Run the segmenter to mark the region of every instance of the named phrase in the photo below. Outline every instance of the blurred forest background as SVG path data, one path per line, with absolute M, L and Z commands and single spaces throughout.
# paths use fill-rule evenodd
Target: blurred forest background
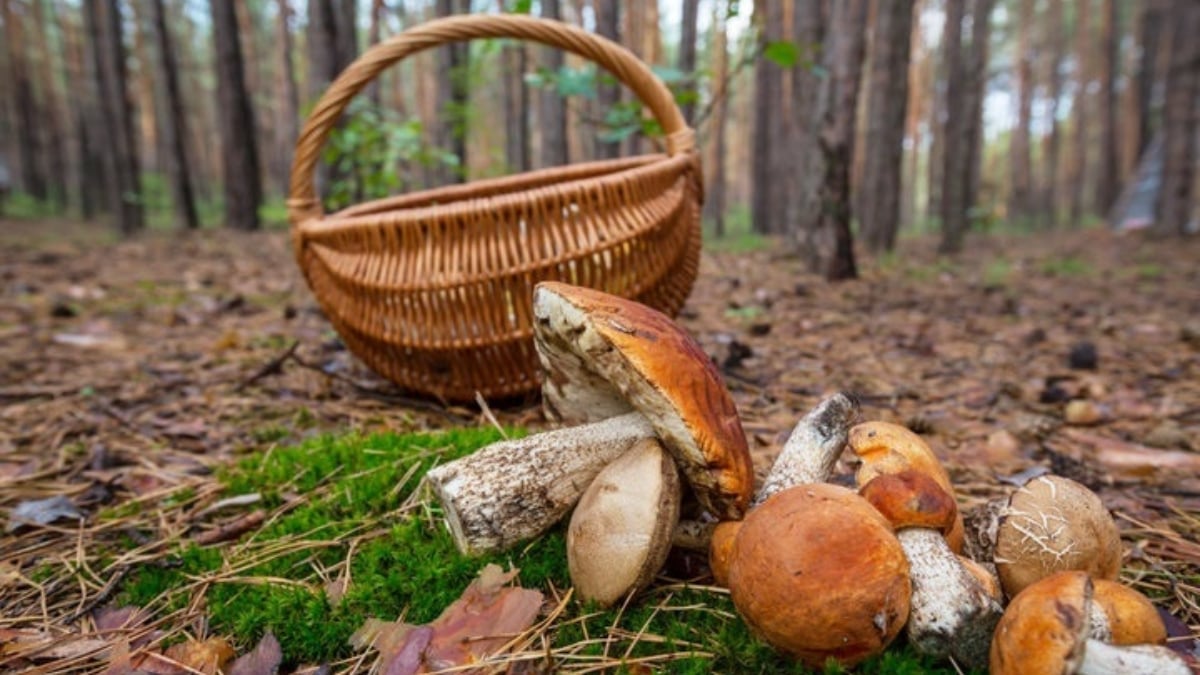
M 832 279 L 854 276 L 853 240 L 870 253 L 888 252 L 905 232 L 938 232 L 942 253 L 957 253 L 970 229 L 1077 227 L 1107 220 L 1172 236 L 1195 228 L 1196 102 L 1200 79 L 1200 4 L 1194 0 L 657 0 L 93 0 L 1 0 L 5 48 L 0 51 L 0 178 L 9 193 L 2 208 L 9 217 L 103 216 L 124 234 L 148 227 L 225 226 L 246 229 L 284 222 L 292 147 L 307 112 L 337 74 L 362 51 L 415 23 L 463 12 L 521 12 L 559 19 L 618 40 L 656 69 L 699 134 L 707 184 L 706 224 L 712 236 L 743 240 L 776 234 L 814 270 Z M 356 101 L 327 144 L 320 182 L 327 209 L 410 190 L 543 167 L 657 150 L 657 129 L 637 101 L 589 63 L 541 46 L 504 41 L 481 41 L 423 53 L 391 68 Z M 1137 195 L 1138 175 L 1156 190 Z

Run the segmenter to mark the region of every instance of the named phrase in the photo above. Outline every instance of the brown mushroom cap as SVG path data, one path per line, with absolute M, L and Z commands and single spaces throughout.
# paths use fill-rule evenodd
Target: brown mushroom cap
M 1150 600 L 1137 591 L 1114 581 L 1103 579 L 1095 579 L 1093 602 L 1101 608 L 1105 615 L 1111 634 L 1110 643 L 1118 645 L 1165 644 L 1167 637 L 1165 624 Z
M 737 534 L 741 527 L 743 521 L 722 521 L 713 530 L 710 545 L 709 563 L 716 585 L 728 588 L 729 571 L 730 563 L 733 556 L 733 549 Z
M 883 421 L 872 421 L 859 424 L 849 430 L 848 445 L 862 463 L 855 475 L 858 486 L 864 486 L 880 475 L 899 473 L 906 470 L 915 470 L 929 475 L 949 494 L 954 495 L 954 489 L 949 475 L 931 448 L 921 437 L 904 426 Z M 946 542 L 955 553 L 962 553 L 964 540 L 963 516 L 957 513 L 953 525 L 945 534 Z
M 1081 484 L 1059 476 L 1041 476 L 1032 480 L 1012 495 L 1007 508 L 1002 511 L 993 554 L 1002 585 L 1010 598 L 1031 584 L 1055 572 L 1077 570 L 1086 572 L 1096 579 L 1116 579 L 1121 564 L 1121 542 L 1116 524 L 1098 496 Z
M 991 647 L 989 668 L 991 675 L 1057 675 L 1073 673 L 1083 658 L 1089 624 L 1088 609 L 1093 591 L 1091 579 L 1083 572 L 1061 572 L 1044 578 L 1026 588 L 1012 600 L 996 628 Z
M 672 533 L 678 521 L 681 496 L 681 488 L 676 465 L 655 439 L 647 439 L 637 443 L 599 473 L 582 496 L 571 518 L 567 534 L 568 571 L 580 597 L 607 606 L 648 585 L 663 566 L 671 546 Z
M 878 475 L 860 489 L 860 494 L 886 518 L 896 530 L 910 527 L 929 528 L 946 534 L 952 528 L 957 519 L 958 509 L 954 499 L 931 475 L 912 469 L 906 469 L 898 473 Z
M 597 291 L 556 282 L 542 282 L 534 292 L 535 339 L 545 374 L 543 392 L 548 407 L 571 418 L 584 414 L 578 402 L 604 411 L 605 416 L 621 410 L 618 404 L 600 404 L 616 395 L 646 417 L 675 459 L 701 505 L 721 519 L 738 519 L 745 513 L 753 488 L 753 469 L 737 410 L 714 364 L 694 340 L 665 315 L 636 302 Z
M 750 512 L 737 533 L 729 568 L 729 585 L 733 602 L 752 630 L 776 648 L 791 655 L 812 667 L 821 668 L 830 657 L 849 667 L 883 650 L 902 628 L 908 615 L 911 588 L 905 555 L 889 524 L 870 504 L 849 489 L 827 484 L 805 484 L 781 491 Z

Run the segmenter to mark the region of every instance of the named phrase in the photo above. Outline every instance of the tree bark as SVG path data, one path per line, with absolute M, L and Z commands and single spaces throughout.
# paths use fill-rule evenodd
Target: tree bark
M 106 190 L 110 209 L 122 234 L 129 235 L 141 229 L 144 223 L 140 185 L 140 163 L 132 121 L 133 117 L 126 84 L 126 53 L 123 42 L 119 4 L 117 0 L 97 0 L 85 4 L 97 74 L 99 78 L 98 86 L 104 120 L 104 135 L 99 139 L 105 159 Z
M 335 35 L 335 47 L 337 55 L 337 74 L 358 57 L 357 30 L 357 0 L 332 0 L 334 4 L 333 12 Z
M 824 48 L 823 61 L 827 75 L 821 94 L 821 128 L 819 140 L 822 160 L 819 192 L 820 218 L 815 231 L 805 234 L 810 238 L 800 249 L 808 251 L 809 268 L 831 281 L 855 278 L 857 274 L 850 223 L 851 219 L 850 178 L 858 94 L 866 40 L 867 0 L 845 0 L 831 4 L 830 29 Z
M 912 0 L 891 0 L 878 5 L 873 39 L 870 89 L 874 92 L 869 101 L 863 182 L 860 189 L 862 209 L 859 219 L 866 246 L 875 253 L 894 249 L 900 216 L 901 175 L 908 96 L 908 76 L 914 4 Z
M 596 33 L 615 42 L 620 42 L 619 27 L 620 27 L 619 0 L 594 0 L 593 6 L 596 17 Z M 618 83 L 605 81 L 607 78 L 601 70 L 601 80 L 597 86 L 597 101 L 598 115 L 602 118 L 618 103 L 620 93 Z M 597 159 L 616 158 L 619 154 L 619 144 L 603 140 L 597 136 L 594 142 L 594 154 Z
M 947 119 L 947 67 L 946 28 L 949 23 L 948 18 L 943 29 L 943 35 L 934 54 L 933 75 L 931 84 L 930 129 L 930 144 L 927 162 L 928 188 L 926 210 L 930 217 L 943 216 L 943 171 L 945 167 L 944 150 L 945 127 Z M 952 2 L 948 12 L 954 12 L 954 7 Z
M 505 112 L 505 156 L 508 172 L 524 172 L 531 168 L 529 133 L 529 93 L 524 81 L 527 64 L 527 52 L 524 44 L 515 43 L 504 46 L 502 57 L 505 67 L 503 86 L 503 93 Z
M 226 226 L 249 231 L 259 226 L 258 209 L 261 202 L 261 190 L 259 164 L 255 141 L 255 130 L 249 97 L 244 80 L 244 68 L 238 34 L 238 24 L 233 0 L 213 0 L 212 5 L 213 35 L 216 60 L 218 113 L 223 161 L 223 177 Z
M 943 126 L 942 173 L 943 180 L 941 209 L 942 235 L 939 251 L 944 254 L 956 254 L 961 251 L 967 227 L 966 206 L 964 196 L 966 175 L 952 173 L 960 163 L 952 149 L 958 149 L 966 140 L 964 133 L 966 127 L 965 118 L 969 111 L 964 109 L 963 103 L 965 84 L 961 34 L 965 2 L 948 2 L 943 39 L 943 55 L 946 65 L 946 75 L 945 122 Z
M 385 7 L 384 0 L 371 0 L 367 38 L 367 49 L 379 43 L 381 39 L 383 14 Z M 366 95 L 371 102 L 374 109 L 382 109 L 382 94 L 384 74 L 382 74 L 367 85 Z
M 784 203 L 788 160 L 786 147 L 781 141 L 787 137 L 783 114 L 783 68 L 769 58 L 759 57 L 755 73 L 755 101 L 753 135 L 752 186 L 752 219 L 754 231 L 763 234 L 780 234 L 786 231 Z M 756 22 L 762 41 L 761 48 L 783 39 L 783 16 L 782 3 L 777 1 L 755 6 Z
M 99 137 L 103 122 L 98 106 L 95 84 L 98 80 L 94 64 L 89 56 L 85 55 L 83 29 L 79 24 L 68 20 L 63 16 L 62 27 L 67 54 L 68 74 L 67 80 L 69 89 L 74 94 L 73 119 L 76 160 L 76 190 L 79 197 L 80 211 L 84 220 L 90 220 L 104 200 L 103 181 L 97 178 L 103 176 L 103 160 L 94 140 Z
M 1070 189 L 1069 223 L 1073 227 L 1079 227 L 1084 213 L 1084 197 L 1087 180 L 1088 136 L 1090 122 L 1088 112 L 1087 90 L 1091 81 L 1093 49 L 1091 47 L 1090 34 L 1093 24 L 1091 17 L 1091 7 L 1094 0 L 1077 0 L 1076 27 L 1075 41 L 1076 79 L 1072 105 L 1074 120 L 1073 149 L 1069 175 Z
M 1026 218 L 1033 215 L 1031 156 L 1030 141 L 1034 87 L 1033 68 L 1037 49 L 1031 34 L 1034 28 L 1035 13 L 1034 0 L 1019 0 L 1017 23 L 1016 72 L 1018 108 L 1016 124 L 1012 132 L 1010 151 L 1010 184 L 1009 207 L 1010 218 Z
M 562 166 L 568 164 L 567 125 L 566 107 L 563 98 L 555 88 L 546 88 L 539 93 L 539 128 L 541 132 L 540 163 L 542 167 Z M 562 50 L 555 48 L 543 48 L 542 63 L 547 70 L 556 75 L 560 73 L 565 63 L 565 55 Z M 541 0 L 542 17 L 560 21 L 562 17 L 560 0 Z
M 149 0 L 150 21 L 158 54 L 157 60 L 166 114 L 162 130 L 166 137 L 165 143 L 170 155 L 166 158 L 170 175 L 174 205 L 179 223 L 192 230 L 199 227 L 194 194 L 185 146 L 187 135 L 187 120 L 186 111 L 179 88 L 178 73 L 172 38 L 166 21 L 163 0 Z
M 278 70 L 277 85 L 279 89 L 277 94 L 280 101 L 276 126 L 277 139 L 276 174 L 279 187 L 283 194 L 287 194 L 289 188 L 291 163 L 294 146 L 298 136 L 299 114 L 299 93 L 293 65 L 293 53 L 292 37 L 289 21 L 292 14 L 288 0 L 278 0 L 276 37 L 278 46 Z
M 713 222 L 715 236 L 721 238 L 725 236 L 726 191 L 726 147 L 728 108 L 728 93 L 725 86 L 728 75 L 728 61 L 726 27 L 725 20 L 719 9 L 714 8 L 712 16 L 712 37 L 713 79 L 715 86 L 713 93 L 713 105 L 710 125 L 713 151 L 707 166 L 709 184 L 706 190 L 705 216 Z
M 824 46 L 826 22 L 824 3 L 819 0 L 801 0 L 793 5 L 792 38 L 803 56 L 798 64 L 791 69 L 791 118 L 789 126 L 789 152 L 792 156 L 793 174 L 786 179 L 801 184 L 800 195 L 785 195 L 786 224 L 791 238 L 798 241 L 803 240 L 804 233 L 816 231 L 821 213 L 820 205 L 817 201 L 820 170 L 822 166 L 821 151 L 819 140 L 824 112 L 819 105 L 824 79 L 816 66 L 819 62 Z
M 678 60 L 678 68 L 688 80 L 686 91 L 689 95 L 681 107 L 686 122 L 690 125 L 694 123 L 695 107 L 695 100 L 698 90 L 696 67 L 696 61 L 699 0 L 683 0 L 681 27 L 681 36 Z
M 17 139 L 17 162 L 19 169 L 15 172 L 19 178 L 18 185 L 36 199 L 43 200 L 48 196 L 47 181 L 39 165 L 37 141 L 39 134 L 39 118 L 35 109 L 36 101 L 26 62 L 28 51 L 24 43 L 23 19 L 14 11 L 12 0 L 0 0 L 0 11 L 4 20 L 6 41 L 8 46 L 8 62 L 10 86 L 16 121 L 15 128 Z
M 63 99 L 59 85 L 59 73 L 53 66 L 54 55 L 50 48 L 46 33 L 54 25 L 52 5 L 46 12 L 49 0 L 32 0 L 37 50 L 40 54 L 38 74 L 41 86 L 41 105 L 46 137 L 45 149 L 48 154 L 46 162 L 50 201 L 59 212 L 69 204 L 69 192 L 67 188 L 68 164 L 65 143 L 67 126 L 63 121 Z
M 1157 66 L 1160 50 L 1164 14 L 1168 0 L 1144 0 L 1138 37 L 1139 54 L 1136 77 L 1137 128 L 1135 144 L 1135 151 L 1138 158 L 1142 156 L 1153 135 L 1154 127 L 1153 120 L 1156 83 L 1158 77 Z
M 1164 161 L 1161 187 L 1156 206 L 1157 216 L 1155 229 L 1158 234 L 1184 234 L 1193 215 L 1196 154 L 1197 98 L 1200 93 L 1200 42 L 1195 38 L 1200 32 L 1200 5 L 1191 0 L 1174 0 L 1169 23 L 1172 27 L 1169 68 L 1167 73 L 1166 100 L 1164 111 Z
M 910 41 L 911 46 L 907 108 L 905 126 L 908 150 L 905 159 L 906 166 L 902 178 L 901 228 L 913 225 L 917 220 L 917 189 L 921 150 L 923 143 L 923 124 L 927 115 L 925 102 L 929 94 L 929 58 L 919 20 L 913 20 Z M 923 0 L 917 0 L 914 13 L 918 19 L 928 4 Z
M 966 193 L 962 203 L 964 218 L 978 206 L 983 159 L 983 105 L 986 94 L 989 75 L 991 15 L 995 0 L 974 0 L 972 7 L 972 39 L 969 51 L 965 54 L 966 62 L 967 90 L 964 102 L 967 112 L 964 135 L 967 141 L 963 149 L 965 157 L 956 159 L 966 176 Z
M 1058 119 L 1058 107 L 1062 85 L 1061 65 L 1065 40 L 1062 29 L 1063 10 L 1062 6 L 1063 0 L 1048 0 L 1047 16 L 1043 40 L 1049 56 L 1047 64 L 1047 115 L 1049 119 L 1049 130 L 1046 137 L 1044 159 L 1045 214 L 1047 223 L 1052 226 L 1058 225 L 1059 202 L 1059 168 L 1061 143 Z
M 1116 115 L 1117 102 L 1115 84 L 1118 65 L 1119 35 L 1120 31 L 1116 0 L 1103 0 L 1102 52 L 1100 82 L 1100 99 L 1101 125 L 1099 174 L 1095 196 L 1096 210 L 1106 215 L 1119 193 L 1120 173 L 1119 142 Z

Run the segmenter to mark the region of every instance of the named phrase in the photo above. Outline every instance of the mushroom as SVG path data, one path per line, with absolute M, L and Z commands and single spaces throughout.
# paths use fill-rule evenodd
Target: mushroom
M 944 490 L 953 496 L 954 490 L 950 477 L 933 451 L 921 437 L 904 426 L 883 421 L 870 421 L 856 425 L 849 431 L 848 444 L 851 450 L 862 462 L 856 474 L 856 483 L 862 487 L 879 475 L 898 473 L 906 469 L 915 469 L 933 478 Z M 963 516 L 957 513 L 953 527 L 945 534 L 950 547 L 956 553 L 963 553 L 964 535 Z
M 737 531 L 729 559 L 728 578 L 733 603 L 752 630 L 771 645 L 814 668 L 821 668 L 830 657 L 848 667 L 882 651 L 900 631 L 909 612 L 909 564 L 889 524 L 866 500 L 847 488 L 815 482 L 782 490 L 749 512 Z
M 1158 645 L 1115 646 L 1089 637 L 1094 590 L 1093 581 L 1084 571 L 1064 571 L 1045 577 L 1023 589 L 1012 601 L 997 626 L 990 652 L 990 672 L 994 675 L 1037 675 L 1041 674 L 1092 675 L 1119 673 L 1126 675 L 1190 675 L 1191 670 L 1181 658 L 1169 649 Z
M 1139 592 L 1115 581 L 1103 579 L 1093 579 L 1094 591 L 1091 616 L 1092 636 L 1118 646 L 1148 644 L 1165 644 L 1167 637 L 1166 627 L 1160 615 L 1148 598 Z
M 909 564 L 912 587 L 911 609 L 906 626 L 908 640 L 918 652 L 938 657 L 952 656 L 969 667 L 981 667 L 986 664 L 993 631 L 1003 611 L 998 585 L 992 583 L 985 571 L 966 566 L 950 548 L 944 536 L 956 523 L 957 507 L 954 499 L 931 475 L 909 467 L 895 474 L 880 474 L 862 487 L 860 494 L 891 523 Z
M 846 445 L 850 426 L 858 415 L 861 408 L 855 398 L 840 392 L 823 400 L 815 407 L 796 425 L 776 459 L 754 499 L 754 505 L 760 504 L 779 491 L 798 485 L 824 482 L 832 475 L 834 467 Z
M 1085 571 L 1097 579 L 1115 580 L 1119 571 L 1122 553 L 1119 532 L 1111 516 L 1097 495 L 1079 483 L 1061 476 L 1045 475 L 1032 479 L 1005 501 L 991 502 L 971 517 L 971 546 L 974 559 L 994 561 L 1005 592 L 1011 598 L 1031 584 L 1055 572 L 1071 570 Z
M 694 340 L 663 314 L 630 300 L 560 283 L 544 282 L 535 289 L 533 304 L 535 343 L 544 372 L 543 391 L 548 412 L 562 419 L 585 424 L 491 445 L 473 454 L 430 470 L 425 478 L 443 506 L 457 547 L 467 555 L 498 551 L 543 532 L 564 517 L 600 470 L 641 440 L 657 437 L 671 454 L 699 502 L 718 519 L 739 518 L 747 506 L 754 481 L 748 449 L 735 407 L 715 367 Z
M 598 474 L 580 499 L 572 515 L 567 533 L 567 551 L 570 576 L 580 598 L 607 606 L 650 583 L 664 563 L 671 547 L 672 533 L 678 521 L 681 496 L 680 478 L 673 460 L 656 439 L 647 439 L 637 443 Z

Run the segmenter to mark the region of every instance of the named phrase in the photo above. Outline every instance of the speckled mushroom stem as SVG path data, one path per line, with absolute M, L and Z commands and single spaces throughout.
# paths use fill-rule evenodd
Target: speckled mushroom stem
M 1075 674 L 1080 675 L 1110 675 L 1117 673 L 1124 675 L 1191 675 L 1191 669 L 1178 655 L 1168 648 L 1155 645 L 1115 646 L 1093 639 L 1087 639 L 1083 657 Z
M 614 460 L 640 440 L 655 437 L 654 430 L 644 416 L 638 413 L 630 413 L 589 424 L 546 432 L 521 439 L 497 442 L 461 459 L 434 468 L 427 473 L 426 480 L 443 506 L 447 522 L 458 549 L 469 556 L 504 550 L 524 540 L 541 534 L 563 518 L 602 468 Z
M 823 400 L 798 423 L 789 437 L 753 501 L 752 506 L 760 504 L 773 495 L 787 488 L 802 484 L 825 482 L 832 474 L 836 463 L 847 443 L 848 431 L 858 415 L 860 408 L 856 400 L 844 393 L 838 393 Z

